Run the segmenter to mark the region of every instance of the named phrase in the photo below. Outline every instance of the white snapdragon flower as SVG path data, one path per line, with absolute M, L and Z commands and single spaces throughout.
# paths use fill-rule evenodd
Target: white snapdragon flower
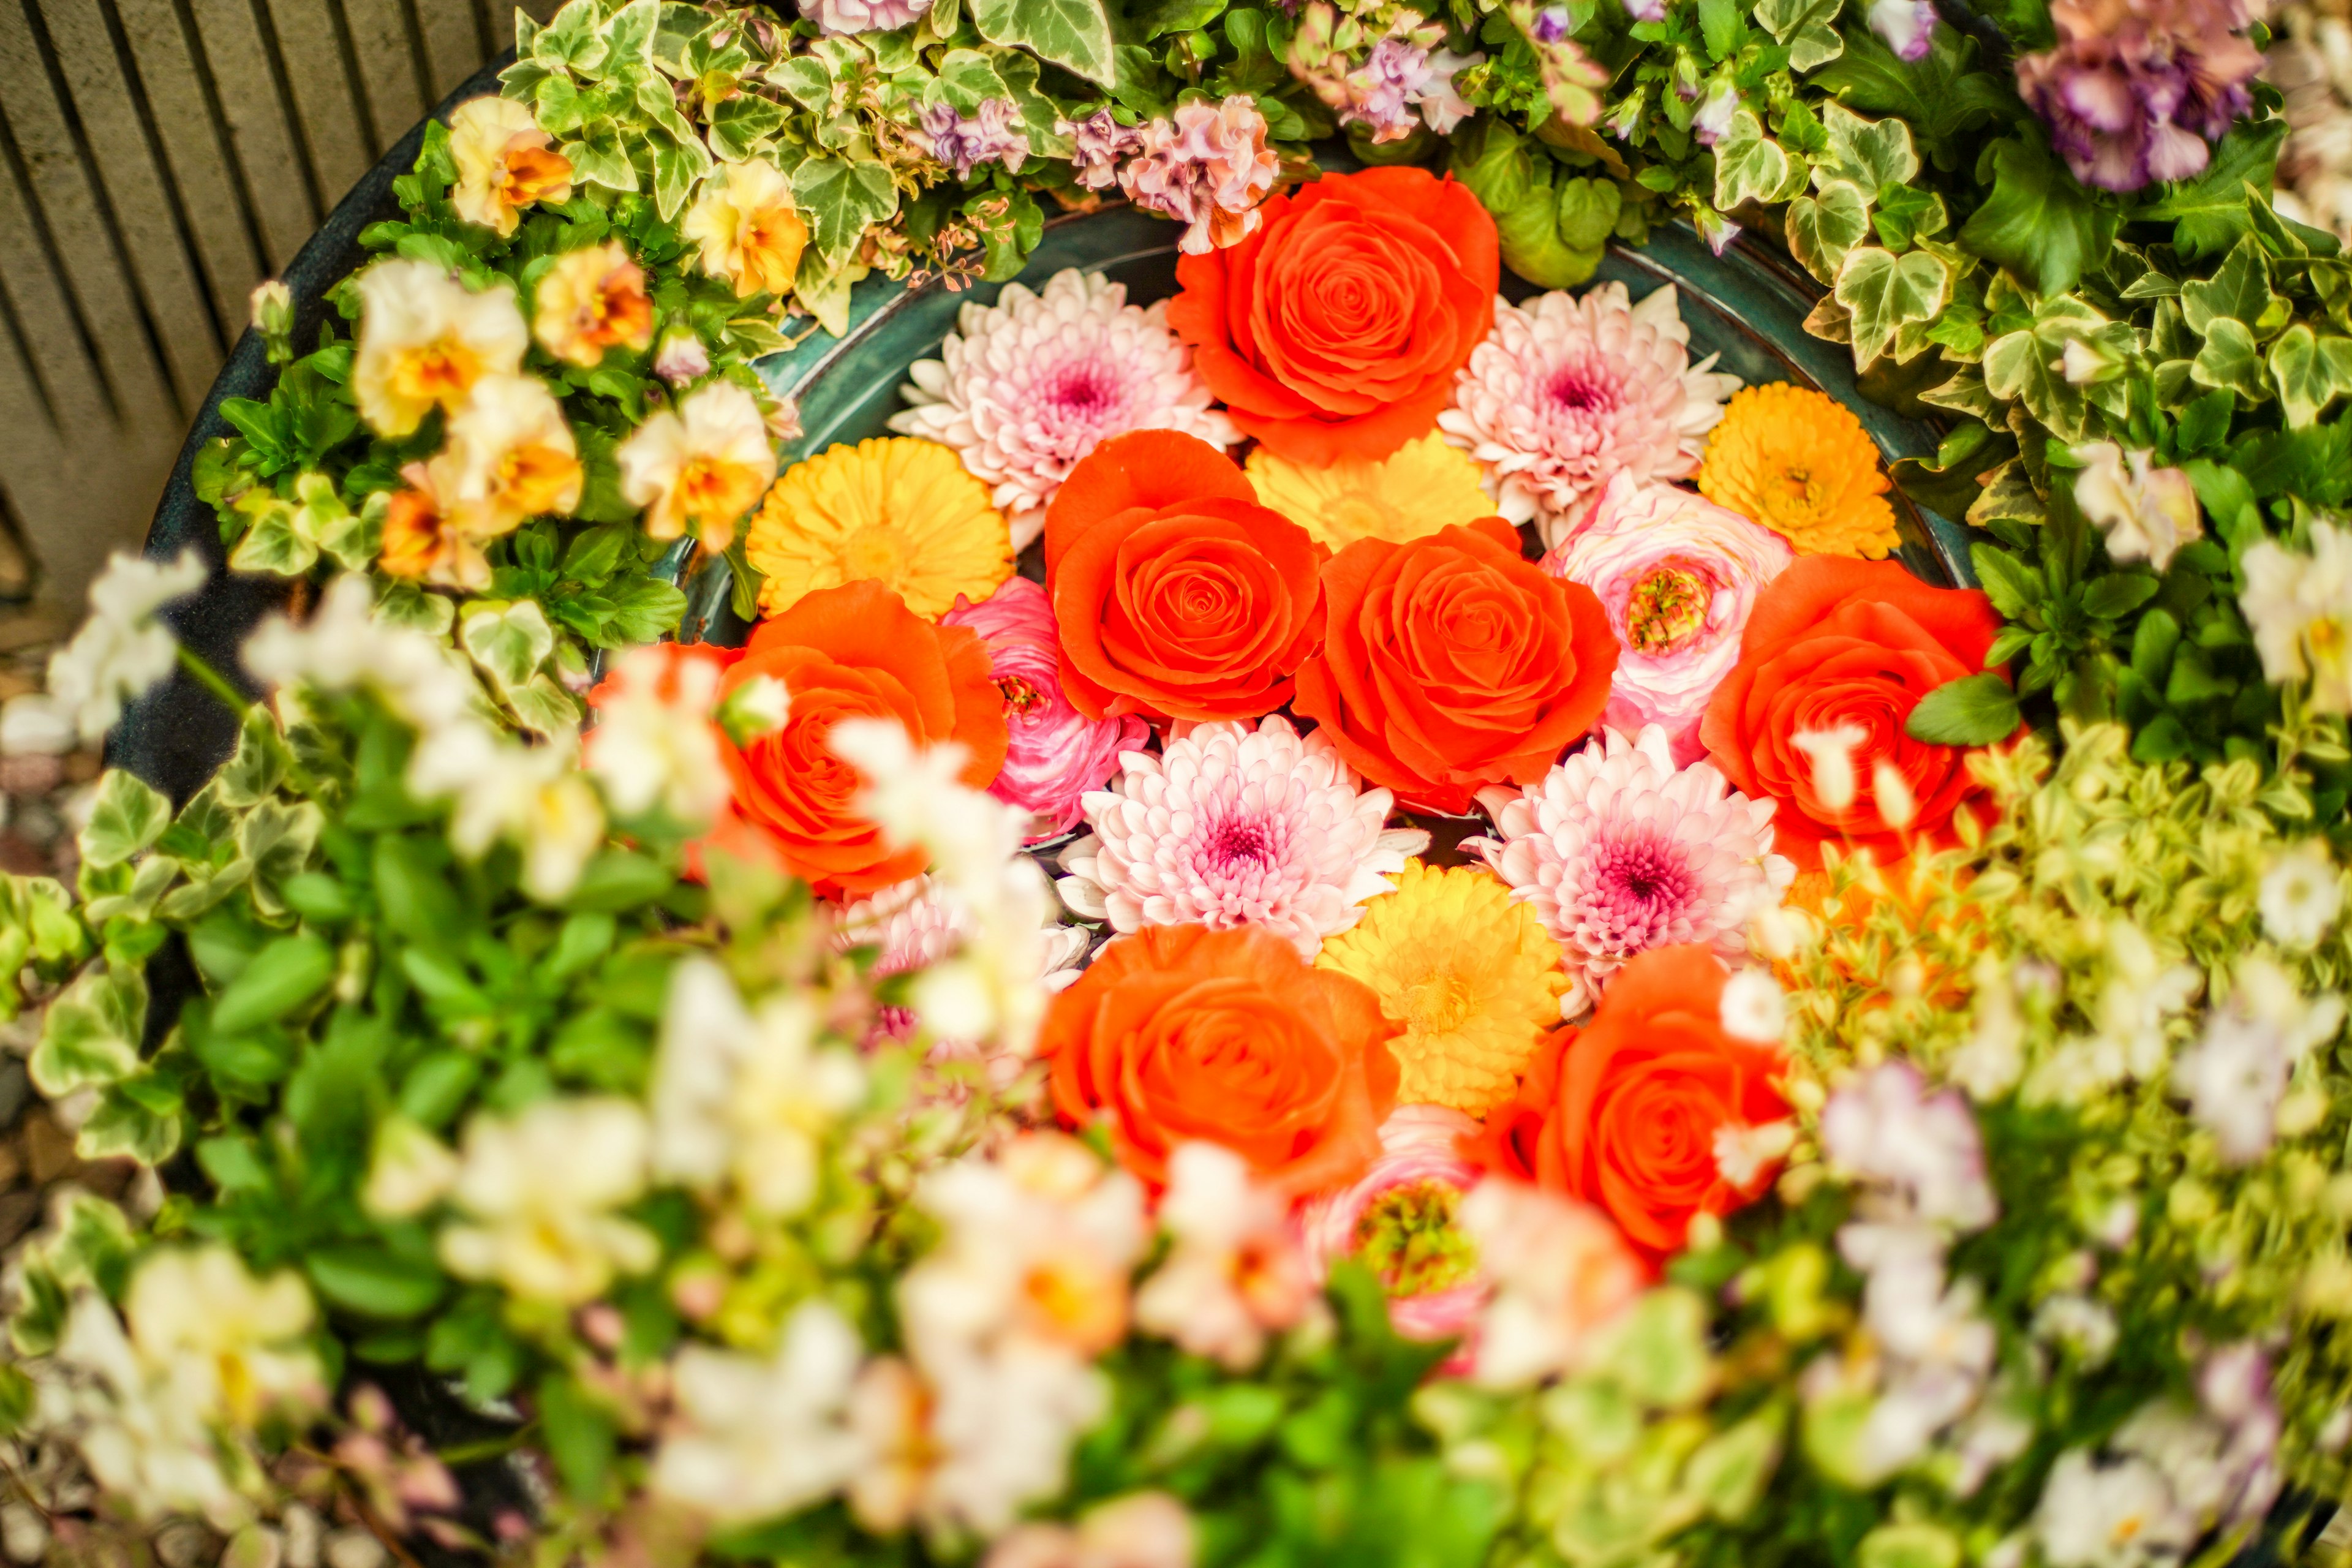
M 457 793 L 449 826 L 450 845 L 462 856 L 477 859 L 501 838 L 514 842 L 522 851 L 522 889 L 534 899 L 550 903 L 567 896 L 604 839 L 605 821 L 597 795 L 580 771 L 570 745 L 521 746 L 484 730 L 491 743 L 474 747 L 476 758 Z
M 651 1479 L 654 1491 L 724 1524 L 784 1516 L 837 1491 L 857 1472 L 866 1455 L 848 1422 L 849 1399 L 863 1350 L 856 1330 L 835 1307 L 814 1300 L 793 1311 L 774 1355 L 764 1359 L 695 1345 L 681 1352 L 672 1368 L 677 1418 L 655 1454 Z
M 1648 1282 L 1646 1268 L 1629 1248 L 1614 1224 L 1599 1211 L 1540 1188 L 1490 1173 L 1464 1196 L 1457 1222 L 1476 1245 L 1481 1264 L 1495 1280 L 1496 1291 L 1479 1321 L 1475 1344 L 1473 1381 L 1496 1389 L 1520 1388 L 1549 1375 L 1576 1370 L 1591 1353 L 1600 1331 L 1639 1297 Z
M 209 573 L 194 551 L 189 548 L 169 563 L 152 563 L 119 551 L 89 588 L 90 615 L 67 646 L 50 656 L 47 692 L 13 698 L 0 712 L 0 752 L 68 751 L 77 737 L 84 744 L 99 743 L 120 718 L 122 707 L 170 676 L 178 661 L 178 643 L 155 616 L 160 608 L 202 586 Z
M 659 649 L 638 648 L 621 655 L 606 681 L 611 694 L 598 698 L 597 723 L 584 742 L 585 766 L 601 783 L 607 800 L 624 816 L 635 816 L 659 806 L 671 818 L 692 826 L 707 825 L 727 807 L 732 790 L 713 722 L 722 670 L 717 663 L 701 658 L 666 658 Z M 769 679 L 759 683 L 782 693 L 782 683 Z
M 2195 1543 L 2199 1532 L 2194 1517 L 2175 1507 L 2167 1479 L 2153 1464 L 2135 1457 L 2100 1466 L 2083 1449 L 2063 1453 L 2048 1477 L 2034 1521 L 2034 1533 L 2049 1568 L 2136 1568 L 2153 1560 L 2178 1558 Z
M 2151 466 L 2152 453 L 2145 450 L 2127 452 L 2115 443 L 2101 441 L 2075 447 L 2071 454 L 2081 466 L 2073 492 L 2084 518 L 2102 531 L 2109 556 L 2118 563 L 2145 560 L 2158 573 L 2165 572 L 2178 548 L 2202 536 L 2201 512 L 2193 484 L 2183 469 Z
M 2338 1034 L 2347 1014 L 2343 996 L 2331 992 L 2305 1000 L 2291 976 L 2266 960 L 2250 957 L 2240 963 L 2228 1002 L 2212 1011 L 2199 1042 L 2178 1055 L 2171 1067 L 2172 1088 L 2188 1103 L 2195 1119 L 2214 1134 L 2221 1157 L 2230 1164 L 2245 1164 L 2260 1158 L 2273 1144 L 2289 1078 L 2301 1058 Z
M 1138 1325 L 1238 1372 L 1257 1363 L 1270 1334 L 1300 1321 L 1315 1294 L 1314 1278 L 1286 1205 L 1279 1196 L 1255 1184 L 1241 1157 L 1218 1145 L 1194 1142 L 1178 1146 L 1169 1160 L 1170 1184 L 1159 1217 L 1175 1241 L 1170 1257 L 1137 1293 Z
M 2300 554 L 2265 539 L 2245 551 L 2241 563 L 2245 585 L 2239 601 L 2270 681 L 2308 680 L 2312 710 L 2323 713 L 2352 713 L 2352 532 L 2325 521 L 2314 521 L 2310 527 L 2311 554 Z
M 848 1050 L 818 1045 L 819 1020 L 806 998 L 787 993 L 770 997 L 755 1014 L 745 1005 L 726 972 L 710 958 L 685 958 L 672 971 L 650 1091 L 653 1171 L 660 1177 L 709 1192 L 729 1184 L 751 1208 L 768 1216 L 785 1216 L 803 1212 L 816 1195 L 824 1132 L 866 1093 L 864 1068 Z
M 2103 1303 L 2081 1293 L 2069 1291 L 2048 1297 L 2038 1305 L 2032 1326 L 2034 1338 L 2068 1348 L 2084 1367 L 2095 1367 L 2105 1363 L 2118 1339 L 2118 1326 L 2113 1310 Z
M 2315 946 L 2340 915 L 2343 902 L 2342 879 L 2324 840 L 2314 838 L 2301 841 L 2281 853 L 2259 884 L 2258 903 L 2265 933 L 2286 948 L 2306 951 Z
M 559 1099 L 537 1101 L 509 1120 L 479 1113 L 467 1124 L 452 1197 L 468 1218 L 444 1227 L 438 1238 L 442 1262 L 461 1278 L 495 1280 L 516 1295 L 572 1306 L 605 1290 L 615 1273 L 642 1273 L 660 1260 L 659 1242 L 640 1226 L 609 1212 L 635 1199 L 646 1183 L 648 1135 L 644 1116 L 633 1103 L 616 1099 Z

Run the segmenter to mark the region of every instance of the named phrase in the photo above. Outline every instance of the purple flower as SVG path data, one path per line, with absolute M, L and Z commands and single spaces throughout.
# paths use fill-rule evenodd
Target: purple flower
M 1937 15 L 1931 0 L 1873 0 L 1867 10 L 1868 25 L 1899 58 L 1910 63 L 1924 58 L 1930 50 Z
M 933 158 L 953 169 L 960 180 L 969 180 L 978 164 L 1001 161 L 1008 170 L 1018 173 L 1030 150 L 1014 105 L 1010 99 L 989 99 L 980 103 L 976 117 L 965 118 L 947 103 L 935 104 L 924 111 L 921 129 L 930 142 Z
M 1179 105 L 1172 119 L 1156 119 L 1140 129 L 1139 152 L 1118 174 L 1119 184 L 1135 206 L 1164 215 L 1188 226 L 1179 247 L 1187 254 L 1201 254 L 1234 244 L 1261 226 L 1258 206 L 1272 187 L 1280 159 L 1266 144 L 1267 124 L 1248 96 L 1236 94 L 1213 106 L 1198 101 Z
M 1637 22 L 1662 22 L 1664 18 L 1667 10 L 1666 0 L 1624 0 L 1624 6 L 1628 16 Z
M 962 599 L 941 617 L 941 624 L 967 626 L 981 636 L 988 650 L 994 679 L 1004 697 L 1009 748 L 991 794 L 1034 815 L 1027 835 L 1031 843 L 1055 837 L 1081 820 L 1085 793 L 1101 787 L 1118 769 L 1121 752 L 1142 749 L 1150 733 L 1146 720 L 1131 715 L 1100 721 L 1087 720 L 1075 710 L 1061 688 L 1056 624 L 1045 592 L 1034 582 L 1015 575 L 978 605 Z
M 1570 29 L 1567 7 L 1560 5 L 1550 5 L 1537 14 L 1530 33 L 1533 42 L 1541 45 L 1556 44 L 1568 36 Z
M 1143 141 L 1136 130 L 1118 124 L 1110 108 L 1105 107 L 1078 121 L 1056 121 L 1056 133 L 1071 137 L 1075 145 L 1072 158 L 1076 169 L 1076 184 L 1087 190 L 1106 190 L 1116 184 L 1118 162 L 1139 152 Z
M 930 9 L 932 0 L 802 0 L 802 14 L 816 23 L 822 32 L 830 35 L 851 35 L 873 31 L 893 31 L 908 26 Z
M 1694 116 L 1692 129 L 1702 145 L 1713 147 L 1728 130 L 1740 101 L 1737 88 L 1725 77 L 1717 77 L 1709 86 Z
M 2250 20 L 2242 0 L 2058 0 L 2051 11 L 2060 37 L 2056 48 L 2017 60 L 2018 90 L 2049 127 L 2052 142 L 2079 180 L 2113 191 L 2134 191 L 2152 182 L 2185 179 L 2202 171 L 2210 157 L 2207 143 L 2219 139 L 2252 104 L 2248 84 L 2262 62 L 2261 54 L 2239 32 Z
M 1345 76 L 1345 101 L 1336 106 L 1341 124 L 1365 126 L 1375 143 L 1403 139 L 1416 128 L 1413 108 L 1429 81 L 1428 50 L 1404 39 L 1392 37 L 1380 39 L 1360 66 Z

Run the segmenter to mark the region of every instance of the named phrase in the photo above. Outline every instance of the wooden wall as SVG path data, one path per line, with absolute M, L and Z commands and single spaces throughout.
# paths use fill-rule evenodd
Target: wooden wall
M 185 429 L 227 350 L 246 324 L 249 289 L 281 267 L 378 154 L 512 36 L 511 0 L 0 0 L 0 508 L 37 561 L 43 601 L 71 604 L 109 550 L 138 543 Z

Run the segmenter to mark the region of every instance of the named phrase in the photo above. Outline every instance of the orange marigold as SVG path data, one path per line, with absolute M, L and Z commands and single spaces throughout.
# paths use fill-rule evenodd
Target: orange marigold
M 1885 496 L 1889 482 L 1880 468 L 1878 447 L 1852 411 L 1820 391 L 1782 383 L 1751 385 L 1734 395 L 1708 440 L 1697 485 L 1706 498 L 1780 533 L 1801 553 L 1883 559 L 1898 542 L 1894 512 Z

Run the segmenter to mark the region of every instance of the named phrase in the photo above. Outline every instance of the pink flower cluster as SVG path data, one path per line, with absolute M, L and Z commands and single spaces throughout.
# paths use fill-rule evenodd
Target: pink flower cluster
M 1172 117 L 1155 119 L 1138 129 L 1121 125 L 1107 107 L 1078 122 L 1061 121 L 1056 128 L 1075 140 L 1079 184 L 1089 190 L 1108 190 L 1115 184 L 1138 206 L 1186 225 L 1180 248 L 1192 255 L 1234 244 L 1257 229 L 1263 220 L 1256 208 L 1271 190 L 1280 160 L 1266 143 L 1267 124 L 1248 96 L 1234 95 L 1215 105 L 1197 101 L 1178 106 Z

